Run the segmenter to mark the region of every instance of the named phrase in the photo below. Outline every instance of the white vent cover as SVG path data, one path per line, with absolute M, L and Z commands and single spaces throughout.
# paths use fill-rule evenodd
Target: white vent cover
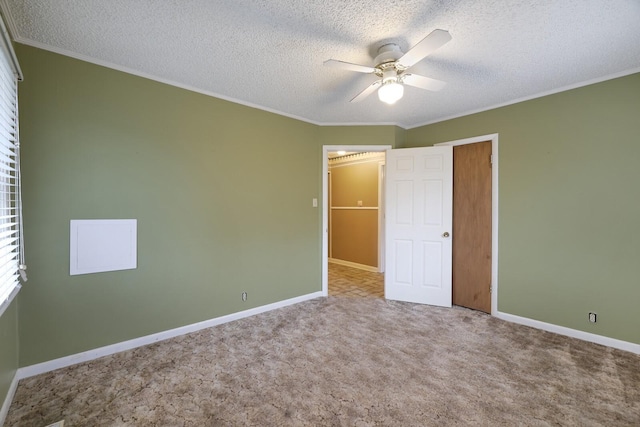
M 137 219 L 131 219 L 107 220 L 70 220 L 70 275 L 76 275 L 121 270 L 133 269 L 137 268 Z

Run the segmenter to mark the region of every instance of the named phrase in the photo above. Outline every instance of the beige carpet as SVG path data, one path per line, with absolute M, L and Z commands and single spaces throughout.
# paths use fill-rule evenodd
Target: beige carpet
M 640 426 L 640 356 L 505 322 L 481 313 L 460 308 L 446 309 L 367 298 L 332 297 L 317 299 L 21 381 L 5 424 L 11 426 L 42 426 L 64 418 L 67 426 L 282 426 L 338 426 L 521 425 Z

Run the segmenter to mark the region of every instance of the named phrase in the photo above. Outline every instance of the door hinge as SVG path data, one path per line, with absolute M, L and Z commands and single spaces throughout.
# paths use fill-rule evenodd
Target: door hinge
M 490 157 L 490 167 L 492 167 L 493 163 L 493 154 L 491 154 Z
M 492 291 L 492 287 L 490 284 L 489 292 L 491 295 Z

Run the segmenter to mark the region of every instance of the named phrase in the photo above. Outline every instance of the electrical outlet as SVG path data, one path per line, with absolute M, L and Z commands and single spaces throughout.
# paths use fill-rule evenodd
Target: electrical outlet
M 242 301 L 246 301 L 247 299 L 247 292 L 242 292 Z
M 589 322 L 594 323 L 596 323 L 597 319 L 597 314 L 592 312 L 589 312 Z

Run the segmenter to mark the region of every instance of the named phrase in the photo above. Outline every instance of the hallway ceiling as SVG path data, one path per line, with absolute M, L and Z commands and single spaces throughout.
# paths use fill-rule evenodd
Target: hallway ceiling
M 203 93 L 318 124 L 393 124 L 410 128 L 640 71 L 640 0 L 483 0 L 406 0 L 402 1 L 344 0 L 163 0 L 0 0 L 13 40 Z M 376 76 L 323 67 L 323 62 L 331 58 L 371 66 L 378 47 L 387 42 L 397 43 L 405 52 L 435 29 L 448 30 L 454 39 L 413 67 L 410 71 L 447 82 L 447 86 L 437 93 L 406 86 L 404 97 L 394 105 L 382 104 L 374 94 L 358 104 L 348 101 L 375 80 Z

